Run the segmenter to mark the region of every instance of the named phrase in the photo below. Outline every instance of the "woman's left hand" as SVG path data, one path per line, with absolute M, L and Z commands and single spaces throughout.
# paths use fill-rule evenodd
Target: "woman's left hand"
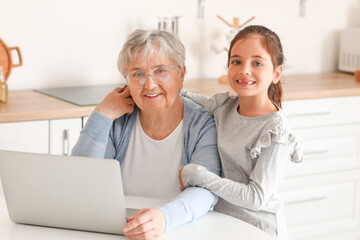
M 95 108 L 96 111 L 108 117 L 114 121 L 116 119 L 122 116 L 127 113 L 130 114 L 132 113 L 134 109 L 135 103 L 131 96 L 129 88 L 125 86 L 126 87 L 118 87 L 116 88 L 108 94 Z
M 160 238 L 165 230 L 166 226 L 165 216 L 161 210 L 156 208 L 151 208 L 149 209 L 142 209 L 137 212 L 131 217 L 128 218 L 128 223 L 123 227 L 123 231 L 125 236 L 130 239 L 139 240 L 149 240 L 156 239 Z

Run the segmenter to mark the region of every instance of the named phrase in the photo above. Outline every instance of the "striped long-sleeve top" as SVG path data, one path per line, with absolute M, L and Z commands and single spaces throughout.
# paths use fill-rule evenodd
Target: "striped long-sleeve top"
M 302 159 L 302 153 L 297 140 L 291 131 L 282 110 L 270 114 L 256 117 L 249 117 L 241 116 L 237 110 L 239 106 L 237 96 L 231 96 L 227 93 L 217 94 L 211 98 L 185 91 L 182 91 L 182 95 L 190 98 L 206 108 L 208 112 L 214 115 L 218 136 L 218 148 L 221 160 L 222 170 L 221 177 L 211 173 L 201 166 L 193 164 L 185 166 L 182 172 L 182 179 L 185 186 L 197 186 L 205 188 L 219 196 L 219 200 L 214 210 L 233 216 L 249 223 L 261 229 L 270 235 L 273 239 L 282 240 L 288 239 L 285 222 L 282 215 L 282 202 L 277 196 L 277 190 L 286 175 L 288 167 L 291 161 L 299 163 Z

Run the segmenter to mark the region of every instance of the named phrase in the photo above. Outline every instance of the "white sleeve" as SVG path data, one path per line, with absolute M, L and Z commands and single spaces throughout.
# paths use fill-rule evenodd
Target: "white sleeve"
M 207 190 L 201 188 L 193 187 L 189 187 L 174 199 L 163 206 L 158 208 L 164 213 L 166 221 L 166 232 L 186 223 L 191 222 L 204 215 L 210 210 L 212 210 L 216 203 L 218 198 Z

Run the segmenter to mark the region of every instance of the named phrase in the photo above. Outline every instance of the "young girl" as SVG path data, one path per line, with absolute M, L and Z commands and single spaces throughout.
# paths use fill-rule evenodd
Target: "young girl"
M 290 161 L 297 162 L 302 161 L 302 153 L 295 138 L 281 109 L 282 90 L 280 80 L 282 74 L 283 54 L 281 43 L 278 37 L 275 33 L 263 26 L 248 26 L 239 32 L 231 42 L 228 57 L 228 76 L 230 85 L 238 95 L 232 96 L 227 93 L 221 93 L 209 98 L 201 95 L 183 91 L 183 95 L 202 105 L 214 116 L 217 128 L 218 138 L 218 148 L 222 163 L 222 176 L 220 177 L 210 172 L 204 167 L 194 164 L 186 165 L 180 172 L 179 178 L 181 187 L 196 186 L 206 188 L 220 197 L 214 210 L 236 217 L 261 229 L 270 235 L 273 239 L 284 240 L 288 238 L 285 223 L 281 213 L 282 203 L 275 193 L 286 174 Z

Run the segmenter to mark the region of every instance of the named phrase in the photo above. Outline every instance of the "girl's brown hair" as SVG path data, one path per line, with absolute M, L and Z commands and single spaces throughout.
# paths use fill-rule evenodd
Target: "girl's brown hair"
M 276 33 L 267 28 L 263 26 L 257 25 L 251 25 L 241 30 L 240 30 L 232 40 L 230 44 L 228 55 L 228 67 L 230 63 L 231 51 L 235 43 L 240 40 L 246 38 L 250 35 L 257 35 L 262 38 L 262 42 L 266 50 L 267 50 L 271 57 L 272 62 L 274 66 L 274 69 L 279 66 L 283 64 L 284 60 L 283 50 L 282 47 L 281 42 L 279 38 Z M 281 103 L 282 97 L 282 88 L 280 80 L 275 84 L 271 83 L 268 89 L 268 95 L 269 99 L 277 104 L 280 108 L 282 107 Z

